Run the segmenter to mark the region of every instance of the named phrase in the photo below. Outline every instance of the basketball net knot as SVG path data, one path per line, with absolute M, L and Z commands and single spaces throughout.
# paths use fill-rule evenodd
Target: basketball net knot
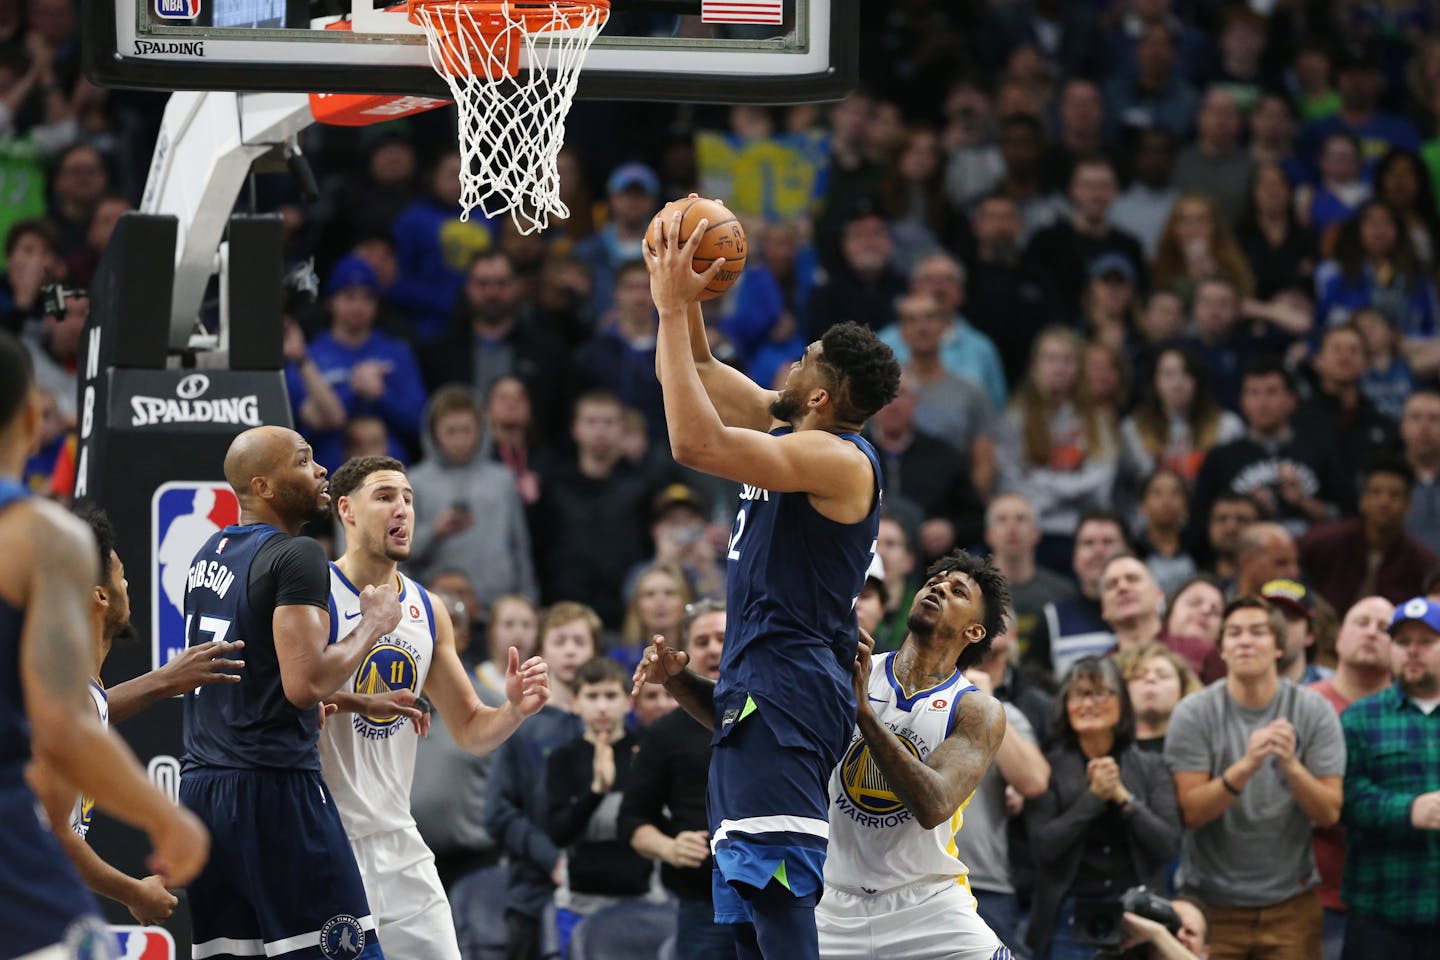
M 557 158 L 564 141 L 565 124 L 586 54 L 609 17 L 609 0 L 409 0 L 409 16 L 426 34 L 432 67 L 445 79 L 458 109 L 462 221 L 477 207 L 490 219 L 508 212 L 522 236 L 547 228 L 551 216 L 564 221 L 571 213 L 561 200 Z

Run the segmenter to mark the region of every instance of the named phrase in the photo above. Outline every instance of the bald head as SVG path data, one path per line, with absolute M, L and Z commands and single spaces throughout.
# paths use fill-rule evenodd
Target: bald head
M 1298 554 L 1294 540 L 1285 528 L 1275 523 L 1262 522 L 1249 525 L 1240 536 L 1237 547 L 1238 591 L 1241 595 L 1258 593 L 1263 584 L 1274 579 L 1295 579 L 1299 574 Z
M 269 476 L 300 447 L 305 445 L 304 439 L 294 430 L 276 426 L 261 426 L 243 432 L 235 437 L 227 451 L 224 463 L 225 478 L 237 495 L 243 498 L 252 494 L 252 479 Z
M 275 426 L 264 426 L 245 431 L 232 440 L 224 462 L 226 480 L 240 499 L 243 523 L 265 522 L 295 535 L 305 523 L 327 517 L 330 507 L 326 469 L 314 462 L 310 445 L 294 430 Z

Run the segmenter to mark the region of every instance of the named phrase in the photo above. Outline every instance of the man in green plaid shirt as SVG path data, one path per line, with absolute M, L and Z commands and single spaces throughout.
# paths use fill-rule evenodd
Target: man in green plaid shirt
M 1440 604 L 1422 597 L 1410 600 L 1395 611 L 1391 624 L 1396 685 L 1353 704 L 1340 716 L 1349 760 L 1344 779 L 1343 819 L 1347 829 L 1342 893 L 1349 915 L 1342 960 L 1383 957 L 1387 960 L 1431 960 L 1440 948 L 1440 708 Z

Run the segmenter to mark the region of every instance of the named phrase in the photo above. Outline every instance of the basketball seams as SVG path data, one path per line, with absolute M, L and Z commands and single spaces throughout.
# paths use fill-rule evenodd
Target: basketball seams
M 660 229 L 677 211 L 680 215 L 679 234 L 684 239 L 679 242 L 688 242 L 700 219 L 706 219 L 705 214 L 720 213 L 722 218 L 706 225 L 698 249 L 706 253 L 717 253 L 716 245 L 709 238 L 712 232 L 719 230 L 722 245 L 731 237 L 737 238 L 739 247 L 746 247 L 744 229 L 739 217 L 719 202 L 702 197 L 688 197 L 667 203 L 655 216 L 645 234 L 644 245 L 647 254 L 652 257 L 657 255 L 656 239 Z M 725 272 L 729 277 L 723 285 L 718 287 L 708 284 L 702 289 L 700 300 L 709 300 L 719 296 L 729 289 L 744 267 L 748 254 L 747 250 L 736 255 L 723 257 L 726 262 Z M 696 256 L 692 258 L 693 268 L 698 272 L 703 272 L 724 255 L 712 256 Z

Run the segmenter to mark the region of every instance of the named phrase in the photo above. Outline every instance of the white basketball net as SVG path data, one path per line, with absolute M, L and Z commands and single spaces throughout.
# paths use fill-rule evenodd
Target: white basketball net
M 608 18 L 609 8 L 599 5 L 582 8 L 549 4 L 549 22 L 542 17 L 546 4 L 532 0 L 523 6 L 506 2 L 498 6 L 507 28 L 487 37 L 471 9 L 461 2 L 415 6 L 412 15 L 427 37 L 432 67 L 446 80 L 459 112 L 458 138 L 461 155 L 462 221 L 478 206 L 489 219 L 508 211 L 521 235 L 546 229 L 551 216 L 567 220 L 570 210 L 561 200 L 556 158 L 564 142 L 565 124 L 585 56 Z M 507 50 L 511 43 L 522 43 L 521 69 L 515 77 L 506 76 Z

